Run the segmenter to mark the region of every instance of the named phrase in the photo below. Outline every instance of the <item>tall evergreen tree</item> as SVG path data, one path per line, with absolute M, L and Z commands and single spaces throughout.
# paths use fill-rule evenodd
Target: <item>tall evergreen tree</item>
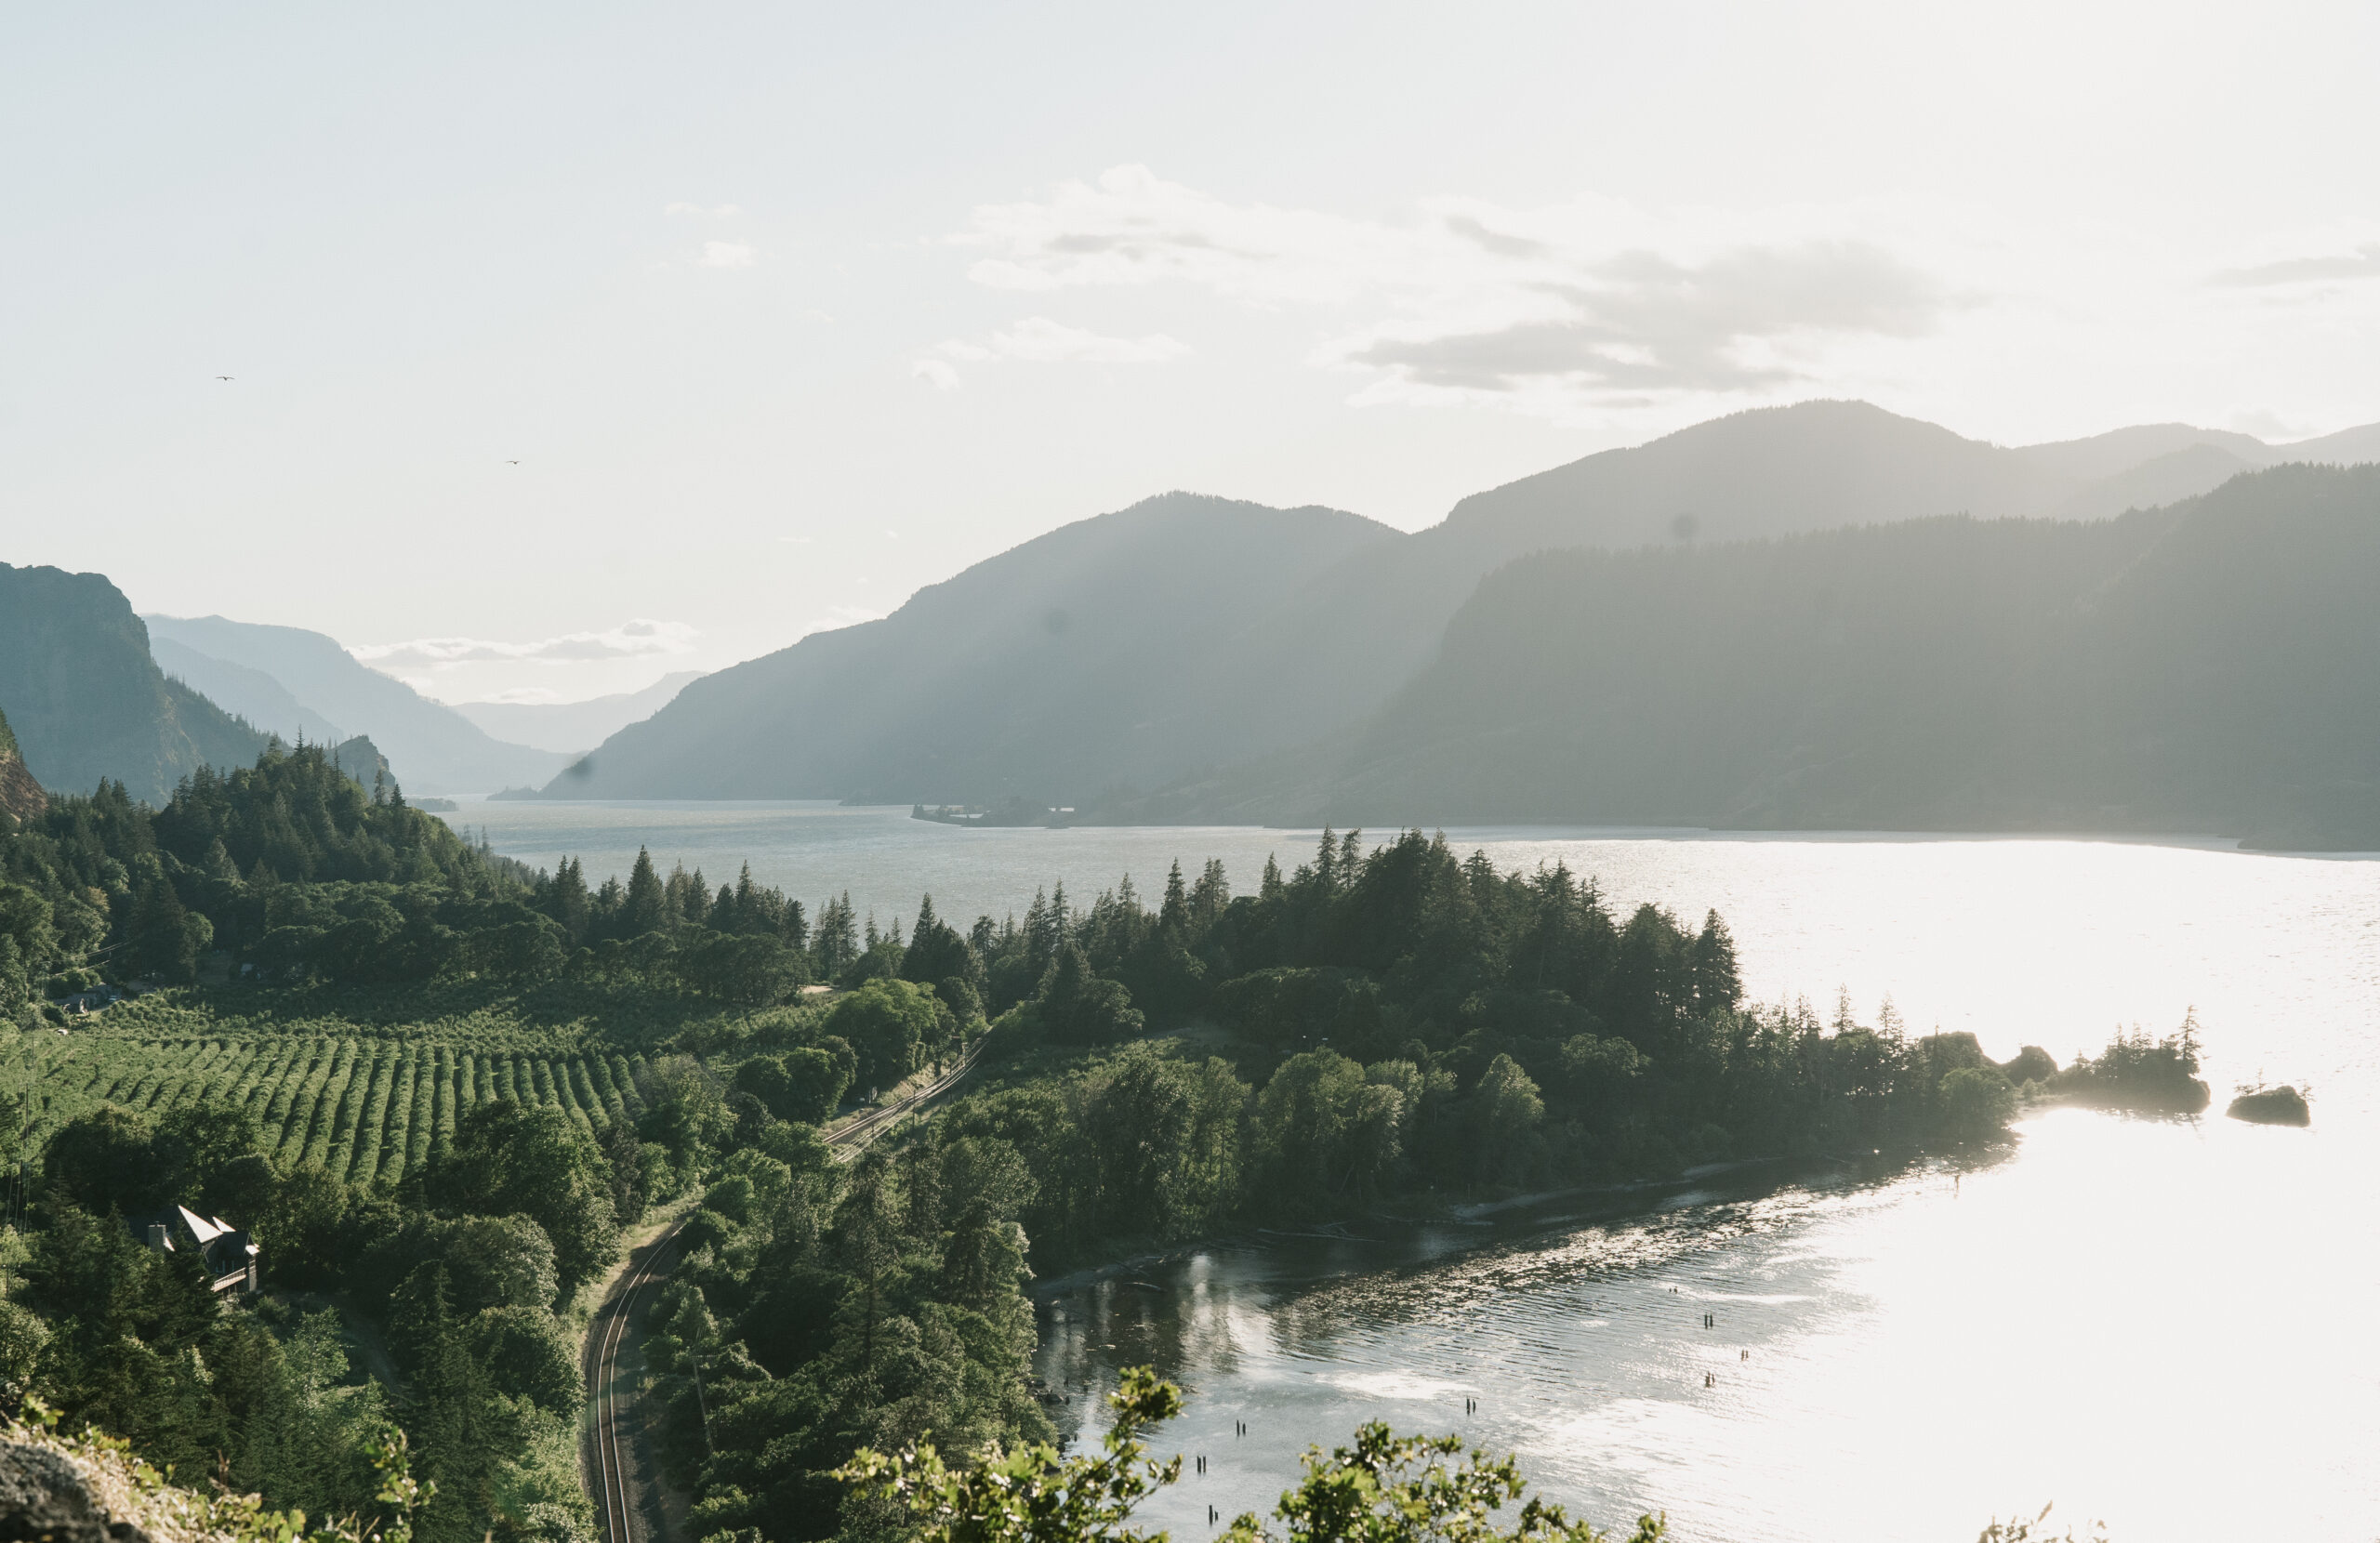
M 589 920 L 590 902 L 580 861 L 575 857 L 567 857 L 559 862 L 549 890 L 548 913 L 562 926 L 573 945 L 587 942 Z
M 669 921 L 667 888 L 656 872 L 646 849 L 641 846 L 627 889 L 623 931 L 630 938 L 666 930 Z
M 1158 918 L 1159 928 L 1179 933 L 1186 932 L 1191 922 L 1187 892 L 1180 862 L 1176 858 L 1170 868 Z

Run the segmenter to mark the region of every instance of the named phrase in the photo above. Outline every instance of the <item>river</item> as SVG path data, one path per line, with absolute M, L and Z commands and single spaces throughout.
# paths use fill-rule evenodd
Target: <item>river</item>
M 1996 1056 L 2036 1042 L 2064 1061 L 2123 1023 L 2168 1033 L 2196 1008 L 2218 1114 L 2188 1123 L 2061 1111 L 2024 1120 L 2014 1154 L 1977 1167 L 1927 1164 L 1897 1173 L 1731 1171 L 1658 1190 L 1559 1198 L 1456 1226 L 1347 1220 L 1344 1238 L 1260 1236 L 1042 1293 L 1041 1375 L 1073 1395 L 1061 1428 L 1092 1437 L 1116 1367 L 1151 1360 L 1186 1387 L 1191 1405 L 1159 1444 L 1211 1459 L 1145 1510 L 1184 1539 L 1212 1536 L 1207 1515 L 1269 1507 L 1307 1444 L 1335 1444 L 1371 1418 L 1514 1451 L 1540 1489 L 1606 1527 L 1666 1510 L 1678 1537 L 1724 1543 L 1971 1537 L 1987 1519 L 2056 1502 L 2056 1523 L 2106 1519 L 2114 1538 L 2380 1539 L 2380 862 L 2239 853 L 2212 844 L 1496 829 L 1448 832 L 1509 868 L 1558 859 L 1597 878 L 1611 903 L 1726 917 L 1749 990 L 1764 1000 L 1848 993 L 1865 1021 L 1889 995 L 1912 1029 L 1972 1029 Z M 1041 883 L 1086 899 L 1127 871 L 1152 896 L 1170 862 L 1222 857 L 1236 888 L 1251 888 L 1269 852 L 1288 867 L 1310 855 L 1316 833 L 1243 829 L 965 830 L 834 805 L 471 804 L 449 817 L 535 864 L 580 852 L 590 876 L 625 869 L 641 843 L 720 882 L 748 858 L 756 877 L 808 899 L 843 891 L 888 922 L 930 890 L 945 917 L 1020 911 Z M 2218 1116 L 2232 1084 L 2261 1075 L 2311 1086 L 2315 1124 L 2307 1132 L 2249 1128 Z

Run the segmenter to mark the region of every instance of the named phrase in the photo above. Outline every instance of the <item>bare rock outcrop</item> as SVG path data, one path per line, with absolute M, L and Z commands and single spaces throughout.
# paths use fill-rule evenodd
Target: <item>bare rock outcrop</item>
M 0 1543 L 154 1543 L 150 1534 L 135 1524 L 112 1518 L 93 1493 L 76 1464 L 56 1450 L 11 1442 L 0 1442 Z

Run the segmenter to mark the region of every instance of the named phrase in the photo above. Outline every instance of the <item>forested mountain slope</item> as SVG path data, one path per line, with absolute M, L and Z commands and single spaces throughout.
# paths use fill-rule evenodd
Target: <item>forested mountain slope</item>
M 269 677 L 305 708 L 352 734 L 368 734 L 387 756 L 407 789 L 417 793 L 494 791 L 503 786 L 541 784 L 567 762 L 562 754 L 499 742 L 451 707 L 428 699 L 402 681 L 368 668 L 327 635 L 293 627 L 242 623 L 217 616 L 184 618 L 152 615 L 146 618 L 152 636 L 216 661 Z
M 104 779 L 122 781 L 132 797 L 162 805 L 180 778 L 203 765 L 227 766 L 249 763 L 265 747 L 266 736 L 180 683 L 166 679 L 151 656 L 147 631 L 122 593 L 103 575 L 0 563 L 0 712 L 7 715 L 26 767 L 43 785 L 60 792 L 86 792 Z
M 1410 679 L 1437 648 L 1442 628 L 1487 574 L 1524 553 L 1551 548 L 1687 545 L 1959 513 L 1988 517 L 2046 514 L 2076 503 L 2075 515 L 2121 512 L 2123 480 L 2146 465 L 2185 456 L 2154 485 L 2167 498 L 2205 491 L 2245 466 L 2257 442 L 2175 425 L 2140 427 L 2070 443 L 2006 450 L 1858 402 L 1815 402 L 1730 415 L 1634 447 L 1605 452 L 1461 500 L 1443 522 L 1397 542 L 1365 550 L 1322 576 L 1251 634 L 1241 650 L 1215 661 L 1248 730 L 1219 760 L 1263 754 L 1355 721 Z
M 1172 808 L 1183 817 L 1327 819 L 1345 824 L 1529 821 L 1752 827 L 2127 831 L 2225 834 L 2271 845 L 2380 847 L 2380 468 L 2289 466 L 2246 475 L 2181 505 L 2098 522 L 1941 519 L 1716 547 L 1540 553 L 1494 574 L 1448 626 L 1441 655 L 1374 718 L 1317 751 L 1185 793 Z
M 1400 540 L 1395 532 L 1358 516 L 1316 507 L 1289 510 L 1175 493 L 1054 531 L 921 590 L 890 617 L 804 639 L 791 648 L 694 681 L 654 717 L 623 730 L 549 789 L 559 797 L 868 798 L 892 800 L 1087 797 L 1123 783 L 1146 786 L 1236 750 L 1239 740 L 1224 728 L 1241 705 L 1214 666 L 1308 580 L 1362 549 Z
M 1991 445 L 1859 402 L 1820 402 L 1733 415 L 1631 449 L 1609 451 L 1462 500 L 1443 523 L 1410 536 L 1329 510 L 1279 511 L 1179 494 L 1065 528 L 923 591 L 891 619 L 825 635 L 698 683 L 648 722 L 627 729 L 548 792 L 560 798 L 795 796 L 992 802 L 1012 795 L 1078 805 L 1306 745 L 1363 719 L 1432 658 L 1446 625 L 1490 571 L 1531 551 L 1565 547 L 1680 547 L 1940 515 L 2097 517 L 2195 495 L 2278 456 L 2371 454 L 2367 429 L 2276 451 L 2247 436 L 2165 424 L 2016 450 Z

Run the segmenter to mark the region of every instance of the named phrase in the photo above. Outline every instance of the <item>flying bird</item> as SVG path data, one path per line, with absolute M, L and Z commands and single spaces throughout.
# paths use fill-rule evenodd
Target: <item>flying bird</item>
M 218 376 L 215 377 L 220 381 L 231 381 L 236 378 L 225 374 L 224 376 Z
M 517 465 L 522 463 L 517 459 L 511 459 L 507 462 L 507 464 Z

